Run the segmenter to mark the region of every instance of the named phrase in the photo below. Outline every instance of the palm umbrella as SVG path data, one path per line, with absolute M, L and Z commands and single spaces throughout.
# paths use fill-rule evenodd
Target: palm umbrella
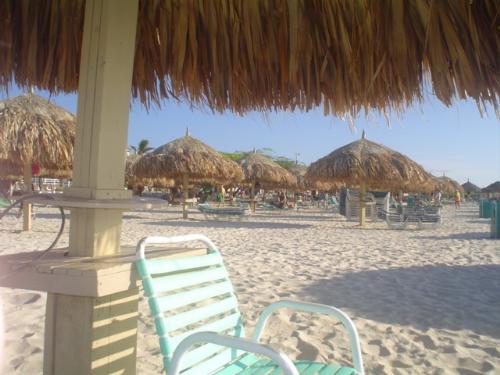
M 297 178 L 297 185 L 300 189 L 304 190 L 309 189 L 315 189 L 323 191 L 330 191 L 337 190 L 345 184 L 341 182 L 329 182 L 311 181 L 306 178 L 307 171 L 308 169 L 306 165 L 296 164 L 287 169 Z
M 254 150 L 253 152 L 249 153 L 239 162 L 244 174 L 244 182 L 251 185 L 251 197 L 253 201 L 254 199 L 255 188 L 257 184 L 262 187 L 268 188 L 283 187 L 295 187 L 297 184 L 297 178 L 290 172 L 276 163 L 268 157 L 258 153 Z M 255 210 L 255 201 L 251 209 Z
M 469 194 L 473 193 L 477 193 L 481 192 L 481 188 L 467 180 L 462 186 L 464 190 L 465 193 Z
M 133 169 L 135 177 L 157 179 L 162 178 L 171 179 L 182 183 L 184 194 L 183 217 L 187 217 L 186 203 L 188 187 L 188 181 L 198 183 L 207 182 L 223 184 L 230 183 L 241 180 L 243 176 L 241 169 L 237 163 L 222 156 L 217 151 L 200 141 L 190 136 L 187 132 L 185 137 L 180 138 L 159 147 L 153 151 L 142 156 L 134 165 Z
M 486 187 L 482 189 L 482 192 L 487 193 L 500 193 L 500 181 L 496 181 Z
M 440 190 L 445 193 L 450 194 L 455 192 L 458 191 L 462 194 L 464 193 L 464 188 L 456 181 L 446 176 L 443 176 L 435 178 L 437 187 Z
M 43 175 L 62 176 L 69 176 L 71 172 L 75 134 L 75 115 L 32 93 L 28 93 L 9 99 L 0 102 L 0 168 L 2 176 L 15 175 L 15 176 L 24 175 L 25 188 L 27 192 L 31 191 L 32 167 L 34 163 L 40 166 Z M 24 215 L 23 230 L 30 230 L 30 205 L 24 205 Z
M 361 187 L 360 208 L 360 224 L 364 225 L 364 192 L 367 187 L 376 190 L 398 190 L 425 191 L 429 189 L 429 184 L 433 182 L 433 177 L 418 164 L 402 154 L 379 144 L 367 140 L 363 130 L 362 138 L 338 149 L 311 164 L 305 177 L 313 181 L 326 182 L 343 182 L 352 186 L 357 186 Z

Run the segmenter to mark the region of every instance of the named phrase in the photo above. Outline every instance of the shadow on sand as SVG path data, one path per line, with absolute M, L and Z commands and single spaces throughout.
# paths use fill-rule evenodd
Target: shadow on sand
M 485 231 L 483 232 L 475 232 L 457 233 L 449 235 L 443 236 L 434 236 L 430 235 L 424 236 L 415 236 L 409 238 L 415 239 L 419 239 L 442 240 L 447 240 L 451 239 L 462 240 L 473 240 L 490 239 L 490 231 Z
M 159 225 L 173 227 L 178 227 L 180 226 L 194 228 L 214 228 L 212 229 L 221 228 L 230 228 L 269 229 L 305 229 L 312 226 L 308 224 L 300 224 L 268 222 L 233 221 L 209 221 L 211 220 L 196 221 L 192 220 L 188 221 L 184 220 L 166 221 L 162 221 L 153 221 L 141 223 L 147 225 Z
M 423 330 L 430 328 L 454 330 L 467 329 L 479 334 L 500 339 L 500 265 L 450 266 L 442 265 L 356 272 L 333 278 L 321 280 L 303 289 L 301 293 L 306 299 L 350 310 L 352 315 L 388 324 L 408 325 Z

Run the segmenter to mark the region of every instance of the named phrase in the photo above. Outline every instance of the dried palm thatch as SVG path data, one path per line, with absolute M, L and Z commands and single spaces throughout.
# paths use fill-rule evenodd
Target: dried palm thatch
M 142 156 L 135 164 L 133 168 L 134 175 L 139 178 L 149 178 L 154 180 L 163 179 L 173 179 L 182 182 L 182 178 L 186 178 L 192 182 L 212 182 L 225 184 L 243 179 L 243 174 L 238 164 L 233 161 L 223 157 L 220 153 L 198 140 L 188 135 L 185 136 L 159 147 L 153 151 Z
M 297 186 L 297 178 L 291 173 L 264 155 L 254 152 L 247 154 L 240 162 L 241 167 L 245 176 L 244 181 L 254 186 L 257 182 L 261 187 L 268 188 L 293 188 Z
M 440 190 L 445 193 L 450 194 L 455 192 L 458 191 L 462 194 L 464 193 L 464 188 L 456 181 L 450 178 L 445 176 L 440 176 L 442 177 L 437 177 L 435 178 L 436 182 L 436 188 Z
M 140 0 L 132 91 L 135 98 L 148 105 L 170 98 L 183 98 L 192 103 L 202 103 L 217 111 L 229 109 L 239 113 L 251 110 L 284 109 L 323 107 L 325 114 L 355 114 L 362 110 L 399 109 L 423 98 L 425 85 L 430 82 L 437 97 L 448 106 L 458 98 L 473 98 L 481 109 L 488 102 L 497 112 L 500 87 L 500 3 L 496 0 L 473 1 L 469 0 L 440 1 L 426 0 L 389 1 L 369 0 L 346 1 L 298 0 L 207 0 L 203 1 L 159 0 Z M 54 93 L 77 91 L 85 0 L 2 0 L 0 4 L 0 85 L 6 87 L 13 82 L 22 87 L 34 85 Z
M 2 175 L 7 174 L 22 175 L 24 165 L 31 165 L 34 161 L 41 166 L 43 174 L 55 177 L 68 177 L 71 173 L 73 154 L 73 147 L 75 135 L 75 116 L 67 111 L 34 94 L 25 94 L 0 102 L 0 170 Z
M 465 193 L 477 193 L 481 191 L 481 188 L 476 185 L 472 183 L 469 180 L 463 184 L 462 185 L 463 188 Z
M 426 191 L 432 190 L 435 183 L 432 176 L 424 170 L 421 166 L 402 154 L 379 144 L 367 140 L 363 134 L 362 138 L 338 149 L 326 156 L 311 164 L 305 177 L 313 181 L 328 182 L 343 182 L 350 186 L 365 186 L 374 190 L 387 190 Z
M 136 176 L 134 168 L 136 162 L 140 159 L 141 155 L 136 154 L 132 154 L 127 156 L 125 166 L 125 185 L 134 190 L 138 185 L 154 187 L 155 188 L 171 188 L 175 186 L 175 182 L 173 179 L 163 178 L 140 178 Z
M 301 190 L 309 190 L 314 189 L 322 191 L 335 191 L 339 189 L 344 184 L 336 182 L 327 182 L 311 181 L 306 178 L 307 168 L 305 165 L 296 164 L 291 167 L 287 170 L 292 173 L 297 179 L 297 187 Z
M 497 181 L 493 183 L 482 189 L 481 191 L 485 193 L 500 193 L 500 181 Z

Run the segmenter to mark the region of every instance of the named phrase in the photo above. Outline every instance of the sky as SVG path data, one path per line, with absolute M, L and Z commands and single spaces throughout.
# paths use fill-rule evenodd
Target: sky
M 500 121 L 492 108 L 487 108 L 487 113 L 481 116 L 474 101 L 458 101 L 448 108 L 430 95 L 423 104 L 407 109 L 404 113 L 391 115 L 388 119 L 376 114 L 361 115 L 352 122 L 332 116 L 324 116 L 321 108 L 307 112 L 272 112 L 264 114 L 253 112 L 241 116 L 230 113 L 214 113 L 208 108 L 191 108 L 187 104 L 174 101 L 163 101 L 161 109 L 153 108 L 148 112 L 140 103 L 132 101 L 129 123 L 128 143 L 136 146 L 141 139 L 147 139 L 154 148 L 184 135 L 188 127 L 191 135 L 220 151 L 249 151 L 255 148 L 272 148 L 274 156 L 284 156 L 308 164 L 326 155 L 336 149 L 361 137 L 361 132 L 365 130 L 367 139 L 382 144 L 404 154 L 420 164 L 428 171 L 438 176 L 445 174 L 463 184 L 467 179 L 482 187 L 500 179 Z M 57 104 L 75 113 L 77 98 L 74 94 L 52 96 L 42 91 L 35 91 L 39 95 L 49 98 Z M 6 92 L 0 92 L 0 100 L 17 95 L 22 92 L 15 87 Z

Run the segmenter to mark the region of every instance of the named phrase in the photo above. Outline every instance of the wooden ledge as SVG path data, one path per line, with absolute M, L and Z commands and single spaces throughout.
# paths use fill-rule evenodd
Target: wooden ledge
M 114 256 L 98 257 L 68 257 L 66 248 L 52 250 L 39 260 L 33 261 L 42 253 L 38 251 L 0 256 L 0 287 L 16 288 L 69 295 L 95 297 L 100 297 L 122 292 L 137 286 L 137 277 L 134 265 L 135 257 L 135 247 L 122 247 L 122 253 Z M 204 254 L 207 248 L 181 248 L 163 247 L 148 251 L 148 257 L 159 257 L 163 258 L 178 257 Z
M 66 208 L 79 208 L 102 209 L 115 209 L 127 211 L 158 208 L 159 209 L 168 207 L 168 202 L 160 199 L 143 198 L 123 199 L 93 199 L 77 198 L 54 194 L 53 199 L 46 197 L 34 197 L 27 200 L 30 203 L 47 205 Z

